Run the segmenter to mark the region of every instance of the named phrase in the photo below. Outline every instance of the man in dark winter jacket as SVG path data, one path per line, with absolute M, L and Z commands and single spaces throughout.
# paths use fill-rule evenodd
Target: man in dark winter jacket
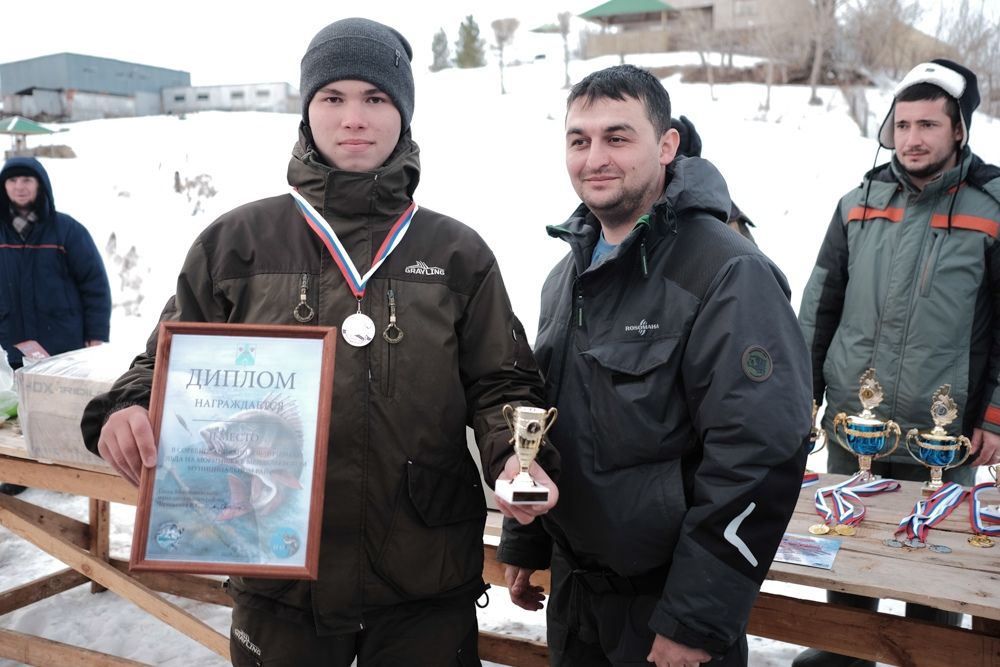
M 753 244 L 725 227 L 731 205 L 724 179 L 706 159 L 675 157 L 679 136 L 670 126 L 670 98 L 660 82 L 647 71 L 624 64 L 591 74 L 570 91 L 566 121 L 566 160 L 570 178 L 583 203 L 563 225 L 549 227 L 549 234 L 568 243 L 571 251 L 552 271 L 544 284 L 536 353 L 559 417 L 549 435 L 560 452 L 559 503 L 538 525 L 510 508 L 498 554 L 515 604 L 531 610 L 541 607 L 541 592 L 528 581 L 532 571 L 551 566 L 552 589 L 547 608 L 548 640 L 553 664 L 579 667 L 654 663 L 660 667 L 697 664 L 746 665 L 745 623 L 796 503 L 805 462 L 811 415 L 808 358 L 783 275 Z
M 1000 273 L 1000 168 L 983 163 L 968 147 L 969 128 L 980 99 L 975 74 L 955 62 L 941 59 L 915 66 L 896 88 L 894 101 L 879 133 L 880 146 L 896 150 L 892 160 L 866 174 L 862 183 L 839 201 L 803 296 L 799 317 L 813 360 L 813 395 L 818 404 L 826 397 L 824 425 L 829 434 L 836 413 L 859 414 L 859 377 L 873 367 L 885 396 L 875 416 L 895 421 L 905 433 L 913 427 L 925 432 L 932 427 L 931 402 L 938 388 L 947 383 L 960 415 L 947 428 L 951 436 L 966 435 L 972 442 L 970 465 L 945 471 L 946 478 L 967 486 L 974 482 L 975 466 L 1000 462 Z M 930 472 L 900 449 L 872 465 L 874 473 L 898 479 L 927 480 Z M 810 649 L 795 659 L 795 667 L 864 667 L 875 663 Z M 829 450 L 828 470 L 846 474 L 858 471 L 858 459 L 839 446 Z M 908 603 L 906 616 L 957 624 L 960 616 Z M 875 609 L 878 600 L 832 592 L 829 601 Z
M 0 342 L 12 367 L 17 368 L 23 364 L 22 354 L 15 344 L 35 340 L 50 356 L 109 341 L 111 306 L 110 287 L 102 258 L 91 236 L 84 226 L 68 215 L 57 211 L 48 174 L 39 161 L 28 157 L 15 157 L 8 160 L 0 171 L 0 240 Z M 23 491 L 25 487 L 6 483 L 0 486 L 0 492 L 11 494 Z
M 302 124 L 288 168 L 288 182 L 297 192 L 252 202 L 222 216 L 198 237 L 187 256 L 165 316 L 175 320 L 334 326 L 342 327 L 336 356 L 318 581 L 293 581 L 232 577 L 229 589 L 235 600 L 230 644 L 233 664 L 348 667 L 356 657 L 358 665 L 478 665 L 476 599 L 484 592 L 482 539 L 486 508 L 478 471 L 466 445 L 466 425 L 474 427 L 487 479 L 494 480 L 513 456 L 502 406 L 544 404 L 538 368 L 508 298 L 493 254 L 477 234 L 456 220 L 413 204 L 421 167 L 409 127 L 415 102 L 410 45 L 395 29 L 365 19 L 344 19 L 327 26 L 314 37 L 301 61 Z M 85 441 L 133 482 L 157 459 L 147 412 L 155 354 L 154 340 L 109 393 L 92 401 L 83 420 Z M 333 258 L 324 243 L 337 238 L 344 252 Z M 527 512 L 544 513 L 558 496 L 554 488 L 549 505 L 534 505 Z M 398 244 L 382 244 L 389 234 L 406 234 Z M 536 463 L 535 477 L 548 480 Z M 322 239 L 311 225 L 325 229 Z

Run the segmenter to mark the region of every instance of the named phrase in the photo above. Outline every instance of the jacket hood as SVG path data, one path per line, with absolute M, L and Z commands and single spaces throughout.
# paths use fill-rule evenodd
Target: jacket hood
M 413 140 L 409 128 L 402 134 L 396 147 L 383 166 L 369 172 L 355 172 L 342 170 L 329 166 L 315 148 L 308 128 L 301 123 L 298 142 L 294 145 L 287 173 L 288 183 L 324 215 L 345 216 L 365 215 L 390 216 L 398 213 L 409 205 L 418 184 L 420 175 L 419 148 Z
M 666 230 L 675 230 L 678 217 L 696 212 L 706 213 L 724 222 L 728 221 L 732 205 L 726 182 L 716 167 L 709 161 L 699 157 L 679 156 L 667 166 L 667 184 L 664 192 L 653 206 L 649 217 L 645 216 L 636 222 L 636 226 L 654 224 L 650 226 L 661 236 Z M 585 204 L 581 204 L 563 225 L 548 227 L 549 234 L 558 237 L 573 236 L 585 245 L 595 243 L 600 223 Z
M 34 173 L 40 184 L 39 192 L 35 204 L 35 211 L 41 221 L 51 220 L 55 212 L 54 199 L 50 180 L 46 170 L 37 159 L 30 157 L 15 157 L 7 160 L 0 172 L 0 184 L 4 184 L 11 173 L 20 170 L 28 170 Z M 11 203 L 5 187 L 0 187 L 0 219 L 10 222 L 11 217 Z
M 699 157 L 687 157 L 681 156 L 667 166 L 668 181 L 664 194 L 654 206 L 654 210 L 665 205 L 677 216 L 686 212 L 701 211 L 707 213 L 725 223 L 729 218 L 732 204 L 726 183 L 720 172 L 711 162 Z

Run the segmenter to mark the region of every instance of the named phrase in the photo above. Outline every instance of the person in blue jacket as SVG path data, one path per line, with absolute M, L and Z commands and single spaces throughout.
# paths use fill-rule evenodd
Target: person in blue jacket
M 101 256 L 91 236 L 84 226 L 70 216 L 56 210 L 49 176 L 39 161 L 29 157 L 15 157 L 8 160 L 0 171 L 0 332 L 0 345 L 7 354 L 11 367 L 15 369 L 23 365 L 22 353 L 14 345 L 34 339 L 50 356 L 109 340 L 111 305 L 110 286 Z M 11 494 L 20 493 L 25 487 L 2 483 L 0 492 Z

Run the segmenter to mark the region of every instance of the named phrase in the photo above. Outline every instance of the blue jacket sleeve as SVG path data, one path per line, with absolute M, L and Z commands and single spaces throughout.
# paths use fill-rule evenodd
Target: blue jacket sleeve
M 98 340 L 105 341 L 110 340 L 110 321 L 112 305 L 110 286 L 102 258 L 89 232 L 79 222 L 68 216 L 64 216 L 72 223 L 66 241 L 66 253 L 69 272 L 79 294 L 83 309 L 82 320 L 84 341 Z

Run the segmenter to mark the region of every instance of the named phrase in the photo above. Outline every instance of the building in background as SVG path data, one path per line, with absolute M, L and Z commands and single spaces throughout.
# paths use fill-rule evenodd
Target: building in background
M 288 113 L 297 113 L 301 112 L 299 95 L 296 89 L 287 83 L 262 83 L 258 84 L 203 86 L 194 87 L 190 86 L 163 88 L 161 95 L 163 114 L 177 114 L 209 110 L 242 111 L 258 111 Z
M 73 53 L 60 53 L 0 64 L 0 97 L 5 115 L 19 115 L 33 120 L 66 122 L 106 118 L 141 116 L 209 110 L 299 112 L 298 92 L 287 83 L 273 83 L 192 87 L 189 72 Z
M 111 59 L 70 53 L 59 53 L 8 63 L 0 64 L 0 95 L 3 99 L 5 113 L 42 121 L 74 121 L 105 118 L 162 114 L 161 91 L 164 87 L 190 85 L 190 73 Z

